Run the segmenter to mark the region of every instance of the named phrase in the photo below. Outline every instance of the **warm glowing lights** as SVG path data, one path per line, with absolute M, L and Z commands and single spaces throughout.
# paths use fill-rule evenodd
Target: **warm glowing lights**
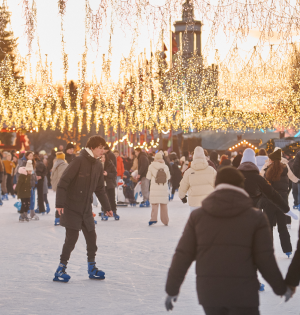
M 245 140 L 242 141 L 238 143 L 239 144 L 233 146 L 228 149 L 230 151 L 234 150 L 239 147 L 242 146 L 246 146 L 252 148 L 253 150 L 257 150 L 257 147 L 256 147 L 252 144 L 249 142 Z

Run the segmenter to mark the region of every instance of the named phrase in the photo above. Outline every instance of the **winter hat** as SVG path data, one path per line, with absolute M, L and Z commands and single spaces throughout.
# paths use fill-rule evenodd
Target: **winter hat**
M 45 150 L 41 150 L 39 153 L 39 155 L 46 155 L 46 151 Z
M 247 148 L 243 153 L 243 158 L 242 156 L 241 164 L 246 162 L 250 162 L 256 165 L 256 161 L 255 154 L 254 150 L 253 150 L 249 148 Z
M 228 184 L 242 188 L 244 188 L 244 181 L 245 179 L 243 175 L 240 171 L 233 167 L 230 166 L 226 167 L 228 166 L 221 168 L 217 173 L 215 182 L 215 186 L 219 185 L 220 184 Z
M 26 171 L 33 171 L 33 167 L 32 160 L 27 160 L 26 167 Z
M 68 143 L 65 150 L 66 150 L 66 151 L 70 149 L 74 149 L 75 147 L 72 143 Z
M 279 148 L 269 155 L 269 159 L 273 161 L 281 161 L 281 157 L 282 159 L 281 154 L 282 150 Z
M 206 159 L 205 156 L 203 148 L 199 146 L 197 146 L 194 151 L 193 160 L 198 159 Z
M 62 152 L 57 152 L 56 154 L 56 158 L 59 159 L 65 160 L 65 154 Z
M 154 159 L 157 160 L 162 160 L 163 159 L 163 155 L 159 152 L 157 154 L 156 152 Z

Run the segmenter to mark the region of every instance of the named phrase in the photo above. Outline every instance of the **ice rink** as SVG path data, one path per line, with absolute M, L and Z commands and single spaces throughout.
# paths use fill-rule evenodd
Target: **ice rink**
M 164 303 L 166 294 L 164 290 L 167 273 L 175 248 L 189 215 L 189 208 L 177 199 L 169 204 L 169 212 L 170 222 L 168 227 L 163 226 L 159 221 L 157 225 L 149 227 L 150 208 L 119 208 L 120 222 L 113 219 L 103 222 L 97 216 L 98 252 L 96 259 L 98 268 L 106 272 L 106 281 L 89 280 L 87 272 L 85 241 L 82 233 L 70 259 L 67 271 L 71 278 L 70 283 L 59 283 L 51 281 L 58 265 L 65 232 L 64 227 L 54 226 L 54 194 L 51 189 L 48 196 L 52 211 L 47 215 L 41 216 L 39 221 L 19 223 L 17 211 L 13 205 L 17 200 L 10 198 L 0 209 L 0 244 L 1 252 L 0 259 L 1 271 L 0 315 L 17 314 L 66 314 L 100 314 L 104 315 L 159 314 L 166 314 Z M 300 289 L 288 303 L 284 303 L 283 298 L 277 297 L 266 282 L 262 280 L 266 285 L 266 290 L 260 294 L 261 314 L 272 315 L 300 314 Z M 180 295 L 172 314 L 204 314 L 196 296 L 194 266 L 192 265 L 181 289 Z M 291 260 L 281 251 L 277 231 L 275 231 L 275 251 L 278 263 L 284 277 Z M 294 249 L 296 245 L 299 222 L 294 220 L 290 232 Z M 100 207 L 93 209 L 98 214 Z M 290 195 L 290 206 L 293 199 Z

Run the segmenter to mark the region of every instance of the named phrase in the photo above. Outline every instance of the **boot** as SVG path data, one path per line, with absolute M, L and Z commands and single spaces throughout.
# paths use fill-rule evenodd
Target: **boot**
M 88 270 L 89 278 L 91 279 L 104 280 L 105 278 L 105 273 L 103 271 L 99 270 L 98 269 L 95 265 L 97 263 L 93 262 L 88 262 Z
M 50 211 L 50 207 L 49 204 L 46 204 L 46 212 L 48 215 Z
M 66 282 L 68 282 L 69 281 L 71 277 L 65 272 L 66 268 L 66 265 L 65 265 L 61 263 L 60 263 L 55 273 L 55 277 L 54 277 L 53 281 Z
M 55 223 L 54 224 L 55 226 L 60 225 L 60 218 L 55 218 Z
M 39 218 L 36 214 L 34 210 L 30 210 L 30 216 L 31 220 L 39 220 Z

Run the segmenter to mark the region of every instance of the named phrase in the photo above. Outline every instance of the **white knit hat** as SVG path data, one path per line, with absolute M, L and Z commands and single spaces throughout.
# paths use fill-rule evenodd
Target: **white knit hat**
M 33 169 L 32 160 L 28 160 L 26 164 L 26 171 L 33 171 Z
M 194 151 L 193 160 L 198 159 L 202 159 L 200 158 L 206 159 L 203 148 L 199 146 L 197 146 Z
M 159 152 L 155 154 L 155 158 L 153 159 L 158 160 L 164 159 L 163 158 L 163 154 L 162 156 L 161 152 Z
M 255 155 L 254 149 L 253 151 L 251 148 L 247 148 L 243 153 L 243 158 L 242 156 L 241 164 L 246 162 L 250 162 L 256 165 L 257 165 Z

